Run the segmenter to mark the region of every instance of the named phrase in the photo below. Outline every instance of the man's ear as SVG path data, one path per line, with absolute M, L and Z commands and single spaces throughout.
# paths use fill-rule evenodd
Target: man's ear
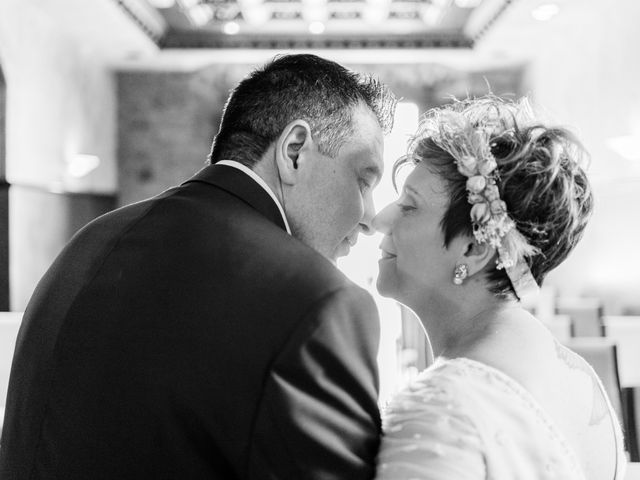
M 276 141 L 276 145 L 275 156 L 277 168 L 279 169 L 280 177 L 283 183 L 292 185 L 295 184 L 299 176 L 299 167 L 305 154 L 313 144 L 311 136 L 311 129 L 308 123 L 300 118 L 289 123 L 284 129 Z
M 487 243 L 478 244 L 473 237 L 468 237 L 465 250 L 459 262 L 467 265 L 468 269 L 468 275 L 471 276 L 485 269 L 488 264 L 495 259 L 497 253 L 496 248 L 491 246 Z

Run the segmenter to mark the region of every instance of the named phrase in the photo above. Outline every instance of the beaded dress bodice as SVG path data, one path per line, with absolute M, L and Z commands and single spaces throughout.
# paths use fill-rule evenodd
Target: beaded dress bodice
M 490 366 L 465 358 L 441 360 L 423 372 L 407 387 L 393 398 L 382 414 L 384 435 L 378 459 L 377 479 L 388 480 L 446 479 L 467 480 L 535 480 L 551 479 L 586 480 L 576 455 L 558 428 L 529 392 L 512 378 Z M 623 456 L 621 433 L 617 431 L 619 454 Z M 616 479 L 623 478 L 619 471 Z

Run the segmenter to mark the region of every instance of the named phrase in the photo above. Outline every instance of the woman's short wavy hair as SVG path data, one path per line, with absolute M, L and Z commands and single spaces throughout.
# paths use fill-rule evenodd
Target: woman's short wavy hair
M 494 131 L 490 140 L 491 152 L 497 161 L 498 185 L 501 199 L 506 203 L 508 214 L 527 241 L 541 253 L 525 259 L 538 285 L 542 285 L 547 274 L 565 260 L 581 238 L 593 208 L 593 194 L 584 168 L 588 160 L 588 155 L 578 139 L 565 128 L 546 126 L 536 118 L 527 99 L 512 101 L 490 95 L 480 98 L 454 102 L 437 110 L 449 109 L 462 114 L 480 126 L 485 118 L 492 118 Z M 395 163 L 393 175 L 395 179 L 400 168 L 409 163 L 423 163 L 435 174 L 443 178 L 448 186 L 449 204 L 441 220 L 445 248 L 459 235 L 474 235 L 470 217 L 471 205 L 467 200 L 466 177 L 458 172 L 456 160 L 431 137 L 423 134 L 427 131 L 420 128 L 410 143 L 408 154 Z M 493 268 L 488 273 L 489 290 L 500 297 L 515 293 L 504 270 Z M 427 112 L 426 116 L 431 123 L 434 117 Z M 448 118 L 444 115 L 437 118 Z

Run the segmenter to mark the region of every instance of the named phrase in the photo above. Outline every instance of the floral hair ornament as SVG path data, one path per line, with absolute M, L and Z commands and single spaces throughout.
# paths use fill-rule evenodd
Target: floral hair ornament
M 491 115 L 491 109 L 485 110 L 482 116 L 471 118 L 458 111 L 446 109 L 433 109 L 421 127 L 420 137 L 428 136 L 441 148 L 454 158 L 459 172 L 467 178 L 466 185 L 468 202 L 472 205 L 470 213 L 474 237 L 478 244 L 486 243 L 495 248 L 498 254 L 497 269 L 504 269 L 519 300 L 533 296 L 538 293 L 539 289 L 525 258 L 539 253 L 518 230 L 514 221 L 509 215 L 506 203 L 500 198 L 498 165 L 492 150 L 500 146 L 496 139 L 508 139 L 508 135 L 513 135 L 513 130 L 507 127 L 503 120 Z M 464 107 L 465 102 L 458 102 L 453 107 Z

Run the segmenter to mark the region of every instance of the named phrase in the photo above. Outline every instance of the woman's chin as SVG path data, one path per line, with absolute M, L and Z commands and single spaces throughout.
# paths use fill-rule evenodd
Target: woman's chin
M 383 274 L 381 271 L 377 279 L 376 286 L 378 293 L 382 296 L 388 298 L 397 299 L 397 289 L 395 284 L 388 276 Z

